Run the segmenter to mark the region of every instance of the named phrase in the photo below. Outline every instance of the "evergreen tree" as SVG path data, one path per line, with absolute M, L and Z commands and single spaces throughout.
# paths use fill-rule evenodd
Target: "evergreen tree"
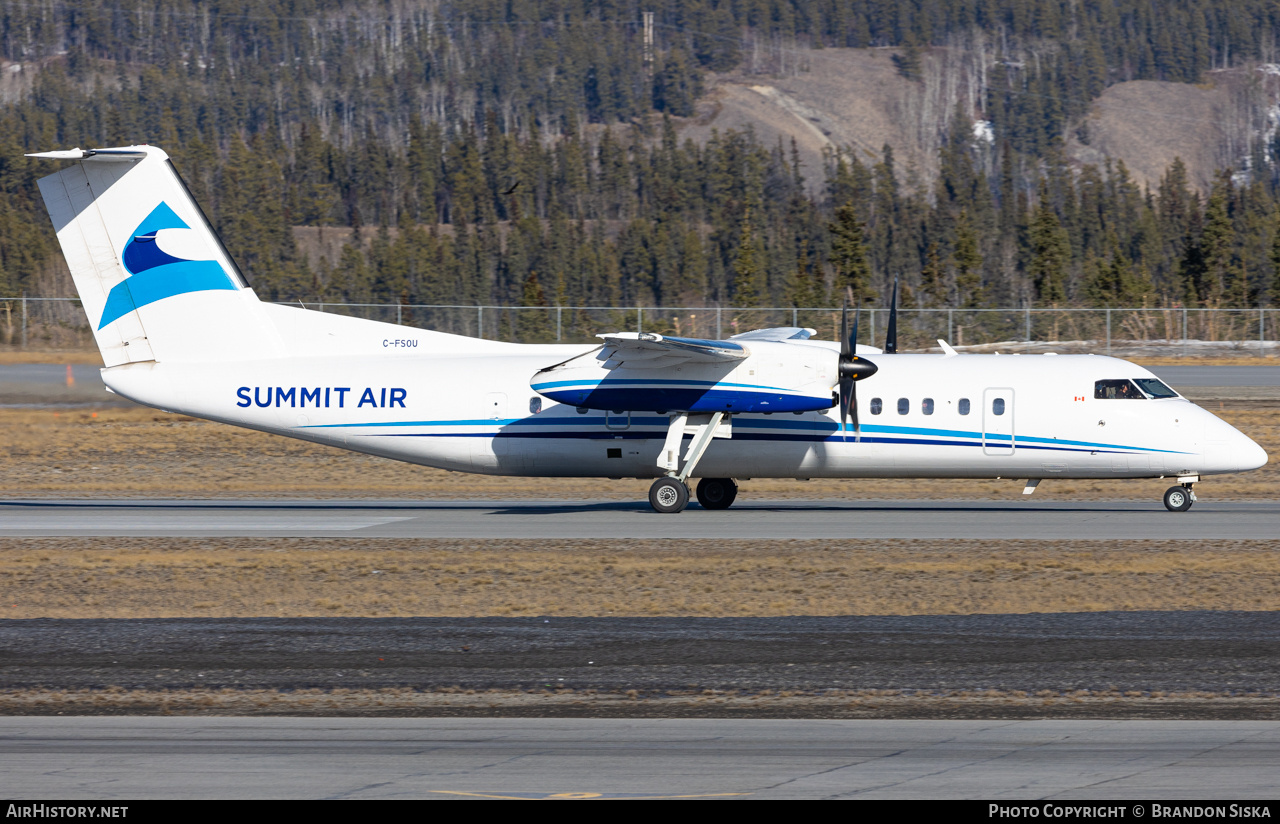
M 1040 201 L 1036 208 L 1029 232 L 1029 243 L 1032 255 L 1028 267 L 1028 274 L 1034 286 L 1037 302 L 1041 305 L 1059 305 L 1066 301 L 1067 264 L 1070 258 L 1069 239 L 1049 201 L 1047 188 L 1042 185 Z
M 554 338 L 547 298 L 535 271 L 530 271 L 523 284 L 520 302 L 521 309 L 517 311 L 517 332 L 519 341 L 527 343 L 543 343 L 552 341 Z
M 925 308 L 933 308 L 944 307 L 950 303 L 950 289 L 947 280 L 947 274 L 944 269 L 936 242 L 930 243 L 926 253 L 925 264 L 921 270 L 921 306 Z
M 1280 307 L 1280 220 L 1274 225 L 1271 249 L 1271 256 L 1272 269 L 1270 283 L 1269 298 L 1271 307 Z
M 978 245 L 978 238 L 969 220 L 967 212 L 962 210 L 957 220 L 956 231 L 956 239 L 952 258 L 955 269 L 955 286 L 957 297 L 956 303 L 959 307 L 970 309 L 977 308 L 984 303 L 981 273 L 983 262 Z
M 1234 242 L 1234 230 L 1228 210 L 1232 185 L 1229 173 L 1219 174 L 1215 182 L 1206 207 L 1205 224 L 1198 243 L 1201 262 L 1195 271 L 1196 277 L 1191 284 L 1199 301 L 1206 306 L 1219 306 L 1226 294 L 1228 283 L 1234 276 L 1233 250 Z
M 734 261 L 734 286 L 733 305 L 740 307 L 752 307 L 759 306 L 764 295 L 764 286 L 765 274 L 762 269 L 757 237 L 751 223 L 751 216 L 749 211 L 742 220 L 740 239 Z
M 852 202 L 848 202 L 836 210 L 835 220 L 827 226 L 831 239 L 831 262 L 835 272 L 835 288 L 838 294 L 852 294 L 855 305 L 874 300 L 876 295 L 871 286 L 870 268 L 868 263 L 864 239 L 864 225 L 858 218 Z

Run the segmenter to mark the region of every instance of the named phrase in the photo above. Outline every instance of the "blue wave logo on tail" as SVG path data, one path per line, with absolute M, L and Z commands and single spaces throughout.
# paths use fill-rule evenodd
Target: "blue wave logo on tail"
M 191 229 L 166 203 L 161 202 L 134 231 L 123 252 L 123 263 L 130 276 L 110 289 L 98 330 L 140 307 L 176 295 L 192 292 L 214 290 L 236 290 L 236 285 L 220 264 L 213 260 L 193 261 L 175 257 L 160 249 L 156 241 L 157 233 L 165 229 Z

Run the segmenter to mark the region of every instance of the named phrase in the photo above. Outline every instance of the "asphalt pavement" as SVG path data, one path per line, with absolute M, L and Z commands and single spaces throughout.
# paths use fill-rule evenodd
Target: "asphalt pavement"
M 784 539 L 791 538 L 1060 539 L 1270 539 L 1280 535 L 1280 501 L 1198 501 L 1189 512 L 1168 512 L 1160 501 L 1048 501 L 1023 498 L 1011 482 L 1009 501 L 917 500 L 860 501 L 740 499 L 729 511 L 708 511 L 695 504 L 679 514 L 658 514 L 644 501 L 589 501 L 219 500 L 66 500 L 60 499 L 0 500 L 0 536 L 342 537 L 616 539 L 620 534 L 632 538 Z
M 1275 796 L 1275 776 L 1280 773 L 1280 722 L 970 721 L 877 721 L 735 720 L 187 718 L 0 718 L 0 767 L 8 800 L 96 799 L 105 804 L 132 804 L 128 818 L 145 817 L 148 807 L 140 799 L 562 799 L 597 800 L 650 798 L 829 799 L 981 799 L 984 803 L 945 809 L 954 816 L 989 816 L 987 804 L 1037 799 L 1036 817 L 1080 819 L 1079 804 L 1110 799 L 1089 817 L 1159 818 L 1150 799 L 1214 799 L 1250 807 Z

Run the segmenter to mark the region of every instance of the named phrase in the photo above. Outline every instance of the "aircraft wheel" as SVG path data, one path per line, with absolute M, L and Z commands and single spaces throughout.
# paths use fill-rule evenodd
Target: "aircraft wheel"
M 663 477 L 654 482 L 649 491 L 649 500 L 654 510 L 660 513 L 676 513 L 681 511 L 687 506 L 689 498 L 689 488 L 682 482 L 672 477 Z
M 1171 511 L 1180 512 L 1189 510 L 1194 500 L 1194 495 L 1190 489 L 1180 486 L 1175 486 L 1168 489 L 1164 495 L 1164 505 Z
M 738 487 L 734 480 L 726 478 L 702 478 L 695 489 L 698 502 L 705 508 L 711 510 L 727 509 L 732 505 L 736 498 Z

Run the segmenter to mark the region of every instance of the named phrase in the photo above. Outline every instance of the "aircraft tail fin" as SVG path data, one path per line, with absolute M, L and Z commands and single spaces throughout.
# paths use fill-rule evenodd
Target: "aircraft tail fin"
M 78 162 L 37 181 L 106 366 L 159 360 L 192 361 L 247 359 L 272 356 L 281 350 L 280 338 L 256 297 L 164 152 L 148 145 L 117 148 L 36 153 L 27 156 Z

